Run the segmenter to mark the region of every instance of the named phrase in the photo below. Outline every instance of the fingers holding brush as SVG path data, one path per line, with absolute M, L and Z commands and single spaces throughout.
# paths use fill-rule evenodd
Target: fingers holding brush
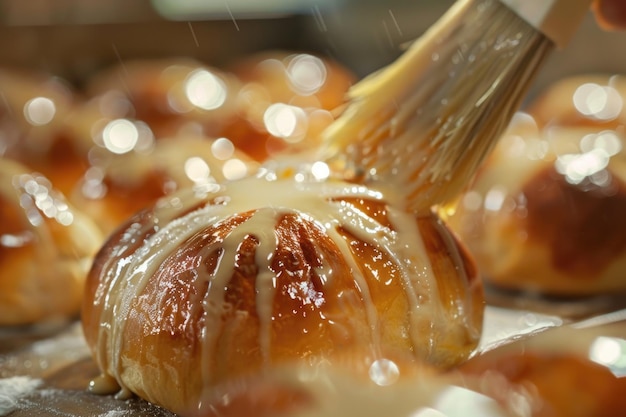
M 626 0 L 595 0 L 592 6 L 592 9 L 601 28 L 608 30 L 626 30 Z

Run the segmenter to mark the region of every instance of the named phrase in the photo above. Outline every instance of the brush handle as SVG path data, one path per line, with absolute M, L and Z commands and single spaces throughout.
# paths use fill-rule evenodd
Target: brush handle
M 592 0 L 499 0 L 515 13 L 541 32 L 555 43 L 558 48 L 564 48 L 573 36 L 581 22 L 589 11 Z

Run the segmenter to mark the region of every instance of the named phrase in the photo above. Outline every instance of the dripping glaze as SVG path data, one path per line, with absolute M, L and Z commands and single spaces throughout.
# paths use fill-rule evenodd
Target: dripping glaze
M 106 259 L 94 298 L 100 309 L 93 321 L 98 324 L 92 353 L 103 374 L 91 382 L 90 391 L 98 393 L 112 393 L 118 391 L 118 397 L 130 396 L 132 390 L 124 381 L 129 359 L 124 357 L 125 333 L 131 311 L 151 279 L 163 266 L 177 249 L 203 234 L 209 225 L 218 225 L 238 216 L 239 220 L 226 233 L 200 249 L 199 257 L 203 258 L 216 251 L 221 251 L 215 268 L 208 271 L 194 269 L 194 288 L 206 288 L 202 301 L 191 306 L 203 319 L 199 336 L 199 370 L 202 384 L 212 384 L 218 340 L 222 335 L 220 321 L 227 306 L 226 289 L 235 272 L 236 259 L 241 243 L 250 236 L 255 238 L 254 264 L 257 270 L 255 280 L 255 312 L 258 317 L 258 344 L 261 361 L 267 365 L 271 360 L 272 341 L 273 307 L 277 292 L 277 279 L 272 263 L 280 243 L 276 228 L 281 219 L 290 216 L 314 224 L 319 233 L 332 241 L 347 265 L 362 302 L 370 346 L 373 352 L 382 351 L 384 342 L 381 337 L 385 325 L 372 298 L 370 284 L 363 270 L 346 235 L 378 249 L 393 266 L 395 280 L 406 300 L 407 310 L 402 332 L 407 343 L 416 354 L 426 356 L 437 344 L 436 335 L 442 331 L 432 324 L 433 317 L 445 317 L 450 306 L 436 301 L 441 290 L 416 217 L 403 209 L 401 192 L 381 186 L 365 186 L 332 179 L 313 180 L 309 178 L 299 181 L 296 172 L 284 175 L 262 170 L 260 175 L 218 185 L 206 184 L 202 189 L 190 190 L 161 199 L 147 215 L 148 225 L 136 216 L 120 233 L 120 238 Z M 331 264 L 320 255 L 320 264 L 314 266 L 315 274 L 323 284 L 331 283 L 335 277 Z M 309 242 L 319 254 L 319 242 Z M 323 318 L 328 325 L 333 318 Z M 462 315 L 460 306 L 456 319 Z

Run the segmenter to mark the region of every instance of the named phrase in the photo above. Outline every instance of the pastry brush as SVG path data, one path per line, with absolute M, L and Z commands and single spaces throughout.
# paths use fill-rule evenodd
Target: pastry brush
M 554 49 L 565 47 L 590 8 L 591 0 L 458 0 L 439 20 L 405 50 L 399 58 L 386 67 L 360 81 L 349 91 L 347 103 L 340 116 L 325 131 L 321 157 L 361 180 L 386 182 L 405 193 L 407 208 L 418 213 L 452 202 L 467 185 L 480 163 L 505 129 L 527 93 L 538 70 Z

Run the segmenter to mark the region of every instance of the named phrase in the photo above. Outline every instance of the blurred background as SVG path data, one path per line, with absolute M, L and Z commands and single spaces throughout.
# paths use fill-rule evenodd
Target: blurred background
M 131 58 L 176 57 L 195 57 L 213 65 L 222 66 L 241 56 L 266 49 L 284 49 L 314 52 L 336 59 L 361 77 L 394 59 L 405 44 L 418 36 L 454 2 L 447 0 L 143 0 L 0 0 L 0 65 L 42 69 L 79 83 L 99 68 Z M 626 73 L 626 34 L 601 32 L 590 15 L 570 47 L 555 54 L 536 82 L 535 92 L 555 79 L 574 74 L 594 72 Z

